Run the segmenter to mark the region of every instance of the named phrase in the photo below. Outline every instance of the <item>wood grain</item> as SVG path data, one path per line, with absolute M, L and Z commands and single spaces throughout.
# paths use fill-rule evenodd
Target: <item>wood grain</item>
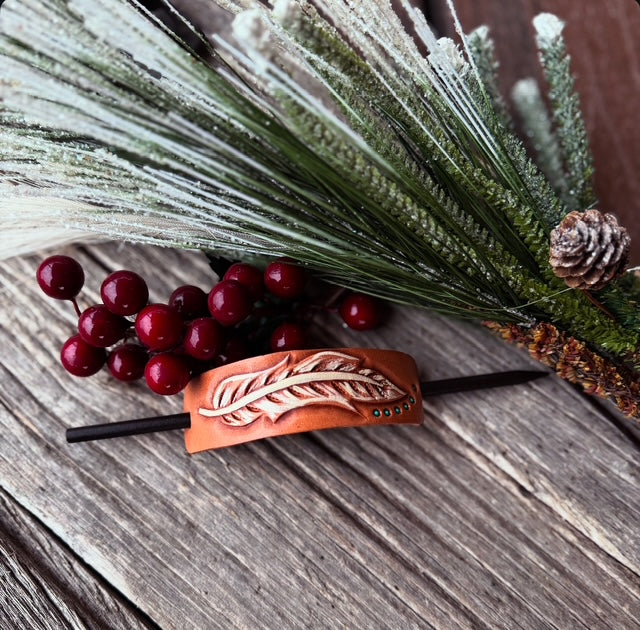
M 0 329 L 0 414 L 4 439 L 0 446 L 0 476 L 6 495 L 26 509 L 88 568 L 161 628 L 268 628 L 415 627 L 466 628 L 637 627 L 640 616 L 640 536 L 637 525 L 640 508 L 638 449 L 633 440 L 566 385 L 552 378 L 513 388 L 449 396 L 430 402 L 424 427 L 375 427 L 278 438 L 191 457 L 185 455 L 181 432 L 75 445 L 64 443 L 64 429 L 72 425 L 175 412 L 180 402 L 154 397 L 141 386 L 123 387 L 104 375 L 82 380 L 63 374 L 56 355 L 75 322 L 71 307 L 39 295 L 33 279 L 37 258 L 19 258 L 0 265 L 1 320 Z M 327 345 L 369 345 L 411 351 L 429 378 L 532 366 L 527 358 L 480 330 L 410 310 L 399 310 L 384 330 L 363 336 L 344 331 L 333 319 L 319 321 L 316 329 Z M 201 255 L 121 245 L 107 245 L 74 252 L 87 271 L 86 305 L 95 300 L 105 269 L 132 267 L 149 279 L 152 300 L 166 299 L 174 287 L 185 280 L 206 287 L 213 279 Z M 82 610 L 104 607 L 100 599 L 83 594 Z M 5 587 L 12 593 L 25 593 L 15 571 Z M 31 579 L 48 589 L 46 571 Z M 25 608 L 26 623 L 36 612 Z
M 102 374 L 84 381 L 65 375 L 56 360 L 61 344 L 74 330 L 75 318 L 69 305 L 46 299 L 37 291 L 34 279 L 37 256 L 0 263 L 0 418 L 4 437 L 0 445 L 1 511 L 0 560 L 4 614 L 15 627 L 55 627 L 270 628 L 637 628 L 640 617 L 640 471 L 637 442 L 629 421 L 601 413 L 567 385 L 552 378 L 512 388 L 444 397 L 429 402 L 425 426 L 333 431 L 274 439 L 188 458 L 179 432 L 76 445 L 63 442 L 66 426 L 176 412 L 181 403 L 151 395 L 142 385 L 123 387 Z M 357 335 L 344 330 L 331 318 L 317 321 L 319 343 L 388 347 L 413 353 L 428 379 L 531 366 L 529 359 L 478 329 L 409 310 L 398 310 L 388 325 L 375 334 Z M 166 300 L 172 289 L 184 281 L 207 287 L 213 280 L 202 255 L 112 244 L 71 251 L 87 269 L 86 305 L 98 300 L 98 287 L 106 271 L 124 267 L 138 270 L 149 280 L 152 300 Z M 542 7 L 542 2 L 464 3 L 464 21 L 489 16 L 525 48 L 531 33 L 520 30 L 525 7 Z M 521 70 L 512 43 L 502 53 L 504 69 Z M 618 0 L 598 12 L 621 17 Z M 613 117 L 607 123 L 617 133 L 621 118 Z
M 54 536 L 4 492 L 0 490 L 0 575 L 3 586 L 0 590 L 0 604 L 3 628 L 19 628 L 23 630 L 30 628 L 89 628 L 108 627 L 113 629 L 134 630 L 154 627 L 96 575 L 91 571 Z
M 637 104 L 640 89 L 640 4 L 631 0 L 612 0 L 608 2 L 576 2 L 572 0 L 511 0 L 507 2 L 468 0 L 455 0 L 465 32 L 481 24 L 490 25 L 500 63 L 503 92 L 507 94 L 516 80 L 523 77 L 540 76 L 531 21 L 536 14 L 546 11 L 554 13 L 566 21 L 565 33 L 580 96 L 596 167 L 596 191 L 602 208 L 619 216 L 635 241 L 632 248 L 634 264 L 640 264 L 640 223 L 637 219 L 640 195 L 640 179 L 636 176 L 640 169 L 640 127 L 637 123 Z M 429 0 L 428 6 L 441 32 L 453 33 L 445 0 Z

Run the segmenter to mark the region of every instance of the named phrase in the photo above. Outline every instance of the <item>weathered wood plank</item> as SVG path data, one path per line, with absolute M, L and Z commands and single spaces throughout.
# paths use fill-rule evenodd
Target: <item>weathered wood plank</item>
M 123 387 L 103 375 L 84 380 L 70 378 L 57 364 L 57 352 L 76 320 L 69 306 L 41 297 L 32 279 L 37 260 L 24 257 L 1 264 L 0 403 L 4 438 L 0 447 L 0 473 L 6 492 L 37 517 L 89 566 L 163 628 L 192 627 L 500 627 L 637 627 L 640 616 L 640 563 L 637 524 L 640 502 L 637 449 L 634 442 L 566 385 L 552 378 L 516 388 L 444 397 L 429 403 L 426 426 L 338 431 L 276 439 L 192 457 L 185 456 L 180 432 L 81 445 L 64 444 L 64 429 L 71 425 L 174 412 L 179 403 L 149 395 L 142 386 Z M 402 309 L 383 330 L 362 337 L 340 329 L 335 320 L 318 326 L 328 345 L 357 344 L 410 350 L 430 378 L 527 366 L 530 360 L 478 329 Z M 197 254 L 107 244 L 78 254 L 87 270 L 88 302 L 96 299 L 104 268 L 132 267 L 148 277 L 153 300 L 165 299 L 179 282 L 211 283 L 205 260 Z
M 2 627 L 26 629 L 31 628 L 106 628 L 131 630 L 154 627 L 97 576 L 86 568 L 72 553 L 7 495 L 4 491 L 0 490 L 0 572 L 2 587 L 0 591 L 0 609 L 2 613 Z

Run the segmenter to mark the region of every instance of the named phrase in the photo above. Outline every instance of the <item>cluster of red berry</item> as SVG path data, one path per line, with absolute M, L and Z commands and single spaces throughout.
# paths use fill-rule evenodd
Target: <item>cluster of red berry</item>
M 148 304 L 149 292 L 145 280 L 133 271 L 121 270 L 108 275 L 101 285 L 102 304 L 93 305 L 81 312 L 75 300 L 84 284 L 84 273 L 80 264 L 70 257 L 58 255 L 43 260 L 37 271 L 37 280 L 42 290 L 52 298 L 72 301 L 78 315 L 78 333 L 67 340 L 61 349 L 61 361 L 67 371 L 77 376 L 87 376 L 97 373 L 105 364 L 116 380 L 131 381 L 144 377 L 151 390 L 162 395 L 176 394 L 186 386 L 192 376 L 213 367 L 262 353 L 265 344 L 273 351 L 302 349 L 306 342 L 304 326 L 293 315 L 301 310 L 290 307 L 302 299 L 308 275 L 303 267 L 288 259 L 280 259 L 270 263 L 264 273 L 256 267 L 245 263 L 232 264 L 208 294 L 199 287 L 185 284 L 174 291 L 166 304 Z M 339 310 L 342 320 L 353 329 L 367 331 L 380 323 L 380 304 L 370 296 L 354 293 L 345 298 Z M 260 342 L 265 330 L 269 330 L 268 345 Z

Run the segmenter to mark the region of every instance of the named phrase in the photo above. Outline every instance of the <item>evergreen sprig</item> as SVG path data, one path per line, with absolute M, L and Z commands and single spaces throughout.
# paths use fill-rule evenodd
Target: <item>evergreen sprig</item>
M 523 123 L 524 129 L 536 154 L 538 164 L 548 179 L 550 184 L 561 199 L 566 200 L 568 196 L 568 182 L 565 174 L 559 141 L 553 129 L 551 120 L 541 94 L 537 81 L 531 77 L 517 82 L 512 91 L 512 98 Z
M 592 186 L 593 162 L 589 147 L 586 129 L 582 116 L 579 97 L 575 90 L 575 82 L 570 70 L 570 59 L 562 34 L 564 23 L 553 14 L 543 13 L 534 18 L 541 63 L 549 88 L 548 95 L 565 170 L 566 187 L 564 201 L 568 210 L 584 210 L 596 203 Z
M 233 33 L 205 37 L 186 22 L 191 41 L 200 41 L 202 53 L 195 51 L 134 0 L 7 0 L 0 15 L 0 215 L 4 232 L 0 255 L 12 255 L 37 246 L 97 235 L 181 247 L 293 256 L 334 282 L 394 300 L 461 317 L 530 326 L 547 321 L 617 364 L 635 361 L 639 319 L 637 305 L 616 286 L 595 297 L 568 290 L 548 262 L 549 233 L 569 211 L 593 205 L 592 162 L 559 20 L 547 14 L 535 19 L 540 56 L 549 89 L 550 115 L 533 83 L 520 84 L 515 97 L 542 168 L 529 157 L 499 91 L 494 46 L 486 27 L 462 37 L 462 48 L 449 39 L 436 39 L 422 15 L 405 0 L 400 2 L 426 57 L 387 0 L 282 0 L 246 9 L 240 0 L 214 0 L 233 16 Z

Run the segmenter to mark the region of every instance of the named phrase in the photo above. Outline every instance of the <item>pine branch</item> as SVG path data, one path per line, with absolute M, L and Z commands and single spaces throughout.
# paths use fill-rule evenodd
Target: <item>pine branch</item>
M 427 55 L 422 55 L 387 1 L 331 0 L 317 9 L 304 0 L 278 0 L 272 9 L 261 5 L 243 11 L 245 2 L 215 0 L 236 14 L 233 35 L 202 42 L 208 58 L 201 58 L 133 0 L 19 0 L 5 4 L 0 41 L 0 217 L 8 230 L 0 251 L 24 250 L 34 216 L 39 218 L 41 242 L 95 234 L 174 246 L 294 257 L 336 283 L 394 300 L 462 317 L 529 324 L 552 323 L 622 366 L 639 345 L 637 306 L 616 288 L 602 292 L 602 301 L 616 317 L 615 322 L 578 292 L 568 291 L 549 266 L 549 233 L 571 206 L 589 203 L 591 163 L 559 26 L 548 17 L 537 20 L 541 55 L 551 89 L 552 126 L 535 96 L 524 103 L 548 176 L 538 169 L 515 134 L 498 89 L 493 45 L 484 29 L 462 39 L 461 50 L 449 39 L 436 39 L 421 14 L 402 0 Z M 70 232 L 54 231 L 63 222 Z
M 614 314 L 617 320 L 628 330 L 636 331 L 640 330 L 640 278 L 636 272 L 629 271 L 615 282 L 606 287 L 597 294 L 598 298 L 608 310 Z
M 519 80 L 512 89 L 512 96 L 514 103 L 523 122 L 525 132 L 530 140 L 537 155 L 537 162 L 558 195 L 565 203 L 569 203 L 568 194 L 568 185 L 563 168 L 562 155 L 559 142 L 552 128 L 552 123 L 540 93 L 539 86 L 534 78 Z
M 567 192 L 566 202 L 568 210 L 584 210 L 594 205 L 595 199 L 592 187 L 593 162 L 589 147 L 586 129 L 581 112 L 579 98 L 575 90 L 575 83 L 570 71 L 570 60 L 562 34 L 564 23 L 552 14 L 542 13 L 534 19 L 541 62 L 549 88 L 549 97 L 554 122 L 561 149 L 566 172 Z
M 489 97 L 498 121 L 505 128 L 512 131 L 513 127 L 512 121 L 507 104 L 500 90 L 499 83 L 499 63 L 495 54 L 495 45 L 493 40 L 490 36 L 488 27 L 480 26 L 471 32 L 468 37 L 470 51 L 479 73 L 485 90 Z

